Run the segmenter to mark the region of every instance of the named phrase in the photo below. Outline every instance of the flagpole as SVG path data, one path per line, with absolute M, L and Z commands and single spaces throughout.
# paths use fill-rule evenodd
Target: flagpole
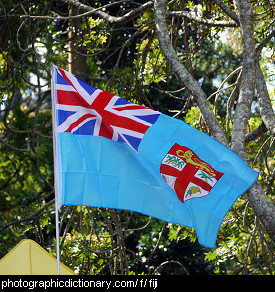
M 57 275 L 60 275 L 60 253 L 59 232 L 59 205 L 58 198 L 57 173 L 57 169 L 56 160 L 57 162 L 56 155 L 56 126 L 55 121 L 56 123 L 55 114 L 55 104 L 54 83 L 55 76 L 54 71 L 54 66 L 52 62 L 51 65 L 51 89 L 52 109 L 52 121 L 53 141 L 54 161 L 54 178 L 55 198 L 55 213 L 56 233 L 56 247 L 57 267 Z
M 58 203 L 56 198 L 55 203 L 55 213 L 56 229 L 56 246 L 57 262 L 57 275 L 60 275 L 60 251 L 59 234 L 59 220 L 58 211 L 59 213 L 58 207 Z

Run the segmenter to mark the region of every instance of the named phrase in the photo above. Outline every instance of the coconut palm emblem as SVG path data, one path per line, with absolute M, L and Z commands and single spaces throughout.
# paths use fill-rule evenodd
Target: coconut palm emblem
M 217 171 L 213 168 L 206 162 L 200 159 L 192 150 L 187 147 L 175 144 L 169 151 L 163 159 L 161 163 L 160 172 L 161 176 L 172 189 L 176 192 L 178 199 L 182 202 L 194 198 L 199 198 L 208 195 L 211 190 L 222 176 L 224 174 Z

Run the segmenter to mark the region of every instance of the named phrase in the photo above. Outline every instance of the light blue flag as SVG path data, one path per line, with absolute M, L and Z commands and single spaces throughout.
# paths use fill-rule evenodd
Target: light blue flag
M 197 234 L 199 243 L 208 247 L 214 247 L 219 229 L 224 217 L 239 196 L 251 186 L 259 174 L 250 168 L 231 150 L 207 135 L 193 128 L 182 121 L 170 117 L 148 108 L 134 104 L 114 95 L 90 86 L 66 71 L 53 66 L 53 86 L 56 148 L 56 176 L 58 191 L 59 204 L 113 208 L 134 211 L 166 221 L 194 228 Z

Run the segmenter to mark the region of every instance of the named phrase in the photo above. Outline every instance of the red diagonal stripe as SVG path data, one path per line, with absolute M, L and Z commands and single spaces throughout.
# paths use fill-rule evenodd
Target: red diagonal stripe
M 63 78 L 76 90 L 80 99 L 84 101 L 82 102 L 85 102 L 85 107 L 89 107 L 88 101 L 87 103 L 86 100 L 80 95 L 75 87 L 71 81 L 66 75 L 64 71 L 65 70 L 63 70 L 59 68 L 59 70 Z
M 76 122 L 72 123 L 69 127 L 65 132 L 70 132 L 81 123 L 88 118 L 92 117 L 96 117 L 94 116 L 96 115 L 86 114 L 84 115 L 77 120 Z
M 59 104 L 70 105 L 78 106 L 87 107 L 87 102 L 82 98 L 78 92 L 67 91 L 57 90 L 57 99 Z
M 132 110 L 145 109 L 147 108 L 142 106 L 136 105 L 132 105 L 134 106 L 130 106 L 116 107 L 118 108 L 114 107 L 114 109 L 117 111 Z

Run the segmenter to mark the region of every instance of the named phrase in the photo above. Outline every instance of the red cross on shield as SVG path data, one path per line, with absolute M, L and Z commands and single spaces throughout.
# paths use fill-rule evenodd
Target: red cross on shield
M 207 163 L 199 158 L 190 148 L 176 144 L 169 150 L 169 151 L 163 159 L 161 163 L 160 172 L 162 177 L 166 182 L 176 193 L 179 199 L 182 203 L 187 200 L 194 198 L 199 198 L 208 195 L 211 190 L 215 185 L 220 178 L 222 177 L 223 173 L 219 172 L 214 169 Z

